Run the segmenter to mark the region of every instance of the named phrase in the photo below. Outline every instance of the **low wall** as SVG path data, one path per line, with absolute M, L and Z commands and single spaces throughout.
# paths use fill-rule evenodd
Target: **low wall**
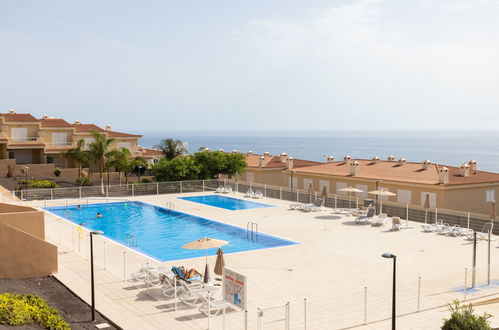
M 23 178 L 24 178 L 26 174 L 22 173 L 22 169 L 26 166 L 29 167 L 28 174 L 28 178 L 37 177 L 54 177 L 53 171 L 54 173 L 55 168 L 54 164 L 26 164 L 24 165 L 17 165 L 15 166 L 14 175 Z
M 30 207 L 1 203 L 0 204 L 0 277 L 15 278 L 22 278 L 40 276 L 47 276 L 57 271 L 57 247 L 45 241 L 45 235 L 44 212 Z
M 12 169 L 13 168 L 16 166 L 16 160 L 14 159 L 0 159 L 0 177 L 6 177 L 7 175 L 9 165 Z
M 57 271 L 57 247 L 39 238 L 6 224 L 0 223 L 0 277 L 11 278 L 24 278 L 49 275 Z

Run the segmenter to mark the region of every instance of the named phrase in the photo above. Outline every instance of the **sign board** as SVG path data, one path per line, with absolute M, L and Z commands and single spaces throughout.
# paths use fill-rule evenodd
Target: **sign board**
M 235 305 L 243 310 L 245 310 L 247 306 L 247 281 L 245 276 L 234 271 L 224 266 L 223 273 L 223 299 L 229 303 Z

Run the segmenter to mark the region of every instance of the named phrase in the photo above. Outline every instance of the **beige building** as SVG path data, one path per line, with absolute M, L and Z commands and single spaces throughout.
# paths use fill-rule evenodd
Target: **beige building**
M 459 167 L 435 164 L 427 160 L 420 163 L 414 162 L 408 162 L 404 159 L 395 160 L 391 155 L 387 160 L 382 160 L 376 157 L 371 160 L 359 159 L 351 159 L 348 155 L 340 161 L 336 161 L 331 157 L 324 163 L 313 162 L 293 159 L 285 154 L 280 156 L 260 155 L 249 154 L 247 158 L 248 166 L 246 175 L 241 176 L 240 180 L 258 183 L 302 189 L 309 189 L 310 183 L 315 191 L 321 191 L 325 185 L 330 194 L 344 195 L 348 199 L 348 194 L 339 190 L 349 186 L 356 187 L 364 192 L 351 195 L 361 200 L 375 198 L 367 192 L 378 189 L 385 189 L 397 194 L 391 197 L 381 197 L 385 200 L 405 204 L 423 206 L 425 201 L 426 193 L 430 194 L 430 208 L 437 208 L 477 213 L 488 214 L 490 209 L 490 202 L 496 199 L 496 195 L 499 188 L 499 174 L 478 170 L 476 161 L 465 162 Z
M 17 164 L 41 164 L 52 163 L 63 168 L 69 165 L 63 154 L 68 150 L 75 147 L 79 139 L 84 139 L 87 144 L 93 142 L 91 131 L 96 131 L 104 134 L 114 140 L 111 146 L 111 150 L 126 148 L 130 150 L 133 157 L 141 156 L 138 144 L 141 135 L 137 135 L 113 131 L 109 125 L 104 129 L 92 124 L 84 124 L 77 121 L 71 124 L 62 119 L 45 116 L 40 119 L 25 113 L 19 114 L 11 110 L 7 113 L 0 113 L 0 159 L 15 159 Z

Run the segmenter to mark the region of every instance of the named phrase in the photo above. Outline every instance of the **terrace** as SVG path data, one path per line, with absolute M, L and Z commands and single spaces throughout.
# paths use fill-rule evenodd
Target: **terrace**
M 487 244 L 484 240 L 478 243 L 477 258 L 477 288 L 471 290 L 472 243 L 460 237 L 451 237 L 422 232 L 420 222 L 408 221 L 409 227 L 399 232 L 390 232 L 388 227 L 374 227 L 355 224 L 354 217 L 332 214 L 331 209 L 310 213 L 288 210 L 289 201 L 265 197 L 260 201 L 277 207 L 236 211 L 225 210 L 177 198 L 201 195 L 201 191 L 193 193 L 169 189 L 170 194 L 140 195 L 129 196 L 128 200 L 138 200 L 161 206 L 174 204 L 176 210 L 245 228 L 248 222 L 258 222 L 259 231 L 303 243 L 298 245 L 229 254 L 225 255 L 227 266 L 248 276 L 248 303 L 247 316 L 249 329 L 272 328 L 302 328 L 306 327 L 343 329 L 347 328 L 386 329 L 390 325 L 391 291 L 391 263 L 380 256 L 384 252 L 390 252 L 398 256 L 397 283 L 397 323 L 402 328 L 437 328 L 448 315 L 445 305 L 455 299 L 477 302 L 498 297 L 499 293 L 497 270 L 499 265 L 497 242 L 492 241 L 492 285 L 486 286 Z M 207 327 L 207 318 L 196 309 L 165 297 L 157 287 L 147 287 L 144 283 L 131 281 L 131 274 L 146 265 L 183 265 L 190 268 L 204 269 L 204 257 L 161 263 L 104 237 L 95 237 L 94 250 L 97 269 L 97 309 L 124 328 L 155 328 L 198 329 Z M 47 213 L 46 219 L 47 233 L 51 241 L 59 246 L 59 272 L 56 276 L 84 299 L 89 301 L 88 231 L 79 236 L 76 225 Z M 33 201 L 29 203 L 40 206 L 83 204 L 87 202 L 78 196 L 74 199 Z M 226 328 L 244 328 L 244 312 L 226 314 Z M 499 304 L 487 304 L 476 307 L 477 312 L 487 311 L 495 315 L 499 310 Z M 209 195 L 218 183 L 197 184 L 198 189 Z M 222 329 L 222 315 L 211 318 L 211 329 Z M 193 184 L 183 183 L 184 191 L 193 191 Z M 235 193 L 230 196 L 244 199 L 243 194 Z M 468 290 L 464 293 L 465 269 Z M 296 199 L 306 199 L 304 195 L 297 194 Z M 214 265 L 215 257 L 211 256 L 209 264 Z M 492 318 L 492 325 L 498 325 L 499 321 Z M 89 203 L 106 201 L 89 199 Z M 167 190 L 164 185 L 157 193 Z

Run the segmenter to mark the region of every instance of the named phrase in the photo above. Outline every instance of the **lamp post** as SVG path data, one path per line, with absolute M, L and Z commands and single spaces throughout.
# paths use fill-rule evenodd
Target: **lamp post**
M 92 312 L 91 310 L 92 316 L 92 320 L 90 321 L 94 322 L 96 320 L 95 313 L 95 295 L 94 274 L 94 270 L 93 249 L 93 235 L 100 235 L 105 234 L 101 231 L 93 231 L 91 232 L 90 233 L 90 246 L 91 276 L 91 306 Z
M 138 167 L 138 180 L 140 184 L 141 178 L 141 169 L 143 168 L 140 164 Z
M 28 166 L 25 166 L 23 167 L 25 175 L 26 193 L 28 190 L 28 176 L 29 168 Z
M 393 259 L 393 279 L 392 298 L 392 330 L 396 330 L 396 260 L 397 256 L 390 253 L 385 253 L 381 255 L 384 258 L 389 258 Z

